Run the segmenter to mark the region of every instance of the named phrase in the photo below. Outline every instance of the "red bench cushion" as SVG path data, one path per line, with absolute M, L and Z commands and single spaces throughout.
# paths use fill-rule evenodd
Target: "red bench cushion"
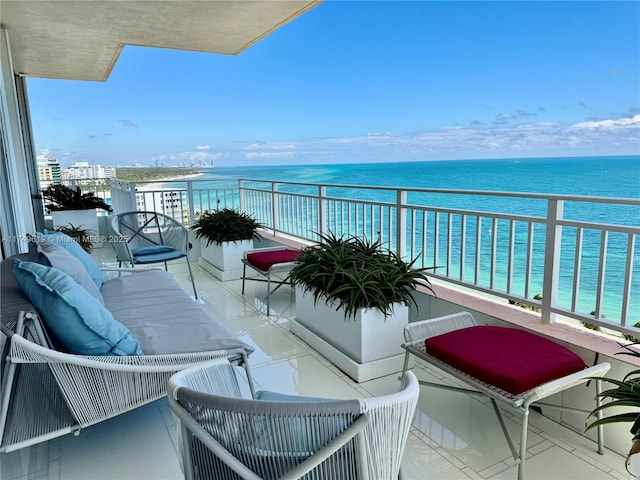
M 453 331 L 424 340 L 429 354 L 458 369 L 484 382 L 498 387 L 513 394 L 519 394 L 547 382 L 581 370 L 586 367 L 583 360 L 570 350 L 543 337 L 519 329 L 491 326 L 474 326 Z
M 281 249 L 283 250 L 278 250 L 262 252 L 251 253 L 247 255 L 247 261 L 252 265 L 263 271 L 267 271 L 272 265 L 295 261 L 302 252 L 295 250 Z

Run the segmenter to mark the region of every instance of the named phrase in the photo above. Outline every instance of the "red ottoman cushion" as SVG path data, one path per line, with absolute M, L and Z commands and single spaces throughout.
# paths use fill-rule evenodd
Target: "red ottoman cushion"
M 266 271 L 272 266 L 276 264 L 291 262 L 296 260 L 301 253 L 300 251 L 284 249 L 279 250 L 251 253 L 247 255 L 247 261 L 256 267 L 261 270 Z
M 585 365 L 580 357 L 566 348 L 540 336 L 518 329 L 490 326 L 476 326 L 457 330 L 424 340 L 429 354 L 458 369 L 484 382 L 498 387 L 513 394 L 519 394 L 547 382 L 584 369 Z

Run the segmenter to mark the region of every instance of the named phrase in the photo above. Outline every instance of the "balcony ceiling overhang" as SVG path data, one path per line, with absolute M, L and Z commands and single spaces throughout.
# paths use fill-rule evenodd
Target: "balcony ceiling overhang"
M 275 30 L 319 4 L 323 0 L 237 0 L 233 1 L 211 0 L 105 0 L 48 0 L 42 1 L 0 0 L 0 22 L 8 32 L 14 71 L 22 76 L 63 79 L 106 81 L 123 47 L 129 45 L 165 48 L 224 54 L 238 54 Z

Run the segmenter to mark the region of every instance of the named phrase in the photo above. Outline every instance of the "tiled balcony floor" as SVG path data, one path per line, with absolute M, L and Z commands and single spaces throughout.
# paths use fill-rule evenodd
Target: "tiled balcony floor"
M 303 342 L 288 331 L 288 319 L 294 314 L 291 291 L 283 287 L 273 297 L 271 318 L 263 315 L 265 283 L 248 282 L 245 297 L 240 294 L 240 281 L 219 282 L 196 266 L 196 283 L 209 313 L 256 348 L 250 359 L 251 368 L 258 388 L 303 395 L 349 398 L 389 393 L 398 389 L 397 374 L 359 384 L 355 383 Z M 175 427 L 165 398 L 144 407 L 83 430 L 78 437 L 68 435 L 38 446 L 2 455 L 0 476 L 3 480 L 22 479 L 179 479 L 182 475 L 175 445 Z M 517 470 L 490 405 L 478 398 L 437 389 L 421 387 L 420 401 L 403 460 L 403 474 L 406 479 L 515 479 Z M 528 444 L 527 479 L 627 479 L 623 457 L 607 450 L 605 455 L 597 455 L 595 443 L 577 433 L 533 412 Z M 171 270 L 187 292 L 191 291 L 185 264 L 174 264 Z M 436 374 L 418 361 L 414 370 L 419 377 L 426 379 Z M 506 422 L 516 439 L 519 428 L 516 418 L 508 414 Z M 106 248 L 96 253 L 98 257 L 109 254 Z

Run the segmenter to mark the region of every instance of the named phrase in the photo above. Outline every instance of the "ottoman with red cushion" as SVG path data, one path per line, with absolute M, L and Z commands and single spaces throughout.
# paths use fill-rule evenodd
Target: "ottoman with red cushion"
M 581 370 L 585 368 L 583 360 L 576 354 L 564 347 L 538 335 L 518 329 L 493 326 L 474 326 L 453 331 L 426 339 L 425 344 L 428 353 L 448 364 L 484 382 L 516 395 L 527 391 L 537 386 Z
M 444 383 L 420 380 L 421 385 L 466 393 L 483 394 L 489 398 L 514 459 L 518 464 L 518 480 L 524 479 L 529 411 L 532 404 L 574 386 L 594 381 L 596 393 L 601 387 L 601 379 L 611 367 L 606 361 L 586 368 L 583 359 L 563 346 L 536 334 L 514 328 L 490 326 L 479 326 L 470 312 L 458 312 L 450 315 L 408 323 L 404 329 L 406 357 L 403 372 L 408 368 L 410 355 L 414 355 L 431 365 L 451 375 L 472 388 L 463 388 Z M 496 401 L 505 403 L 521 415 L 520 444 L 517 449 L 505 424 Z M 603 453 L 603 429 L 600 425 L 597 429 L 598 437 L 598 452 Z M 600 405 L 601 399 L 594 394 L 596 406 Z M 452 408 L 449 404 L 432 408 Z M 564 404 L 554 405 L 563 410 Z
M 270 296 L 274 292 L 282 285 L 288 282 L 288 277 L 278 283 L 275 289 L 271 290 L 271 274 L 278 272 L 285 272 L 291 269 L 295 261 L 301 253 L 299 250 L 295 250 L 284 248 L 269 248 L 247 252 L 242 260 L 243 264 L 242 289 L 242 293 L 244 296 L 245 284 L 245 280 L 264 280 L 259 278 L 257 279 L 246 276 L 246 267 L 248 266 L 266 278 L 267 286 L 266 311 L 268 317 L 270 314 Z

